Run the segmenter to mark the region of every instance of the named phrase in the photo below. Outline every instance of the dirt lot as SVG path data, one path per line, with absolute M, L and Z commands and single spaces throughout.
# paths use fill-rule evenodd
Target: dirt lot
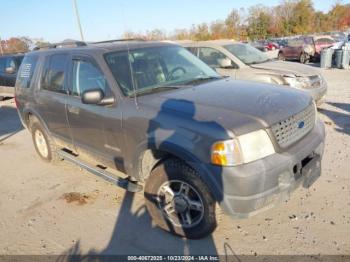
M 224 216 L 220 225 L 212 236 L 202 240 L 190 241 L 171 236 L 153 225 L 144 207 L 142 194 L 132 194 L 115 187 L 67 162 L 54 165 L 45 163 L 39 159 L 34 150 L 29 132 L 21 127 L 13 100 L 0 101 L 0 255 L 7 254 L 158 254 L 276 254 L 350 254 L 350 83 L 350 72 L 343 70 L 325 70 L 324 74 L 330 86 L 327 101 L 320 111 L 320 116 L 326 122 L 327 135 L 322 177 L 308 190 L 302 189 L 297 190 L 290 201 L 282 204 L 271 210 L 246 220 L 233 220 Z

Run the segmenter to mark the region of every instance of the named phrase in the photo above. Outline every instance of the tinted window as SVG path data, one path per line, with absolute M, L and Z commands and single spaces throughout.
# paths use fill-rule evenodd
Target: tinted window
M 0 58 L 0 72 L 4 72 L 5 70 L 6 58 Z
M 195 47 L 186 47 L 186 49 L 196 56 L 197 56 L 197 48 Z
M 203 47 L 204 48 L 199 48 L 199 55 L 198 57 L 207 64 L 212 67 L 220 67 L 220 65 L 218 61 L 220 59 L 228 59 L 226 55 L 217 50 L 216 49 Z
M 163 46 L 155 47 L 119 52 L 114 52 L 106 54 L 106 61 L 115 79 L 125 95 L 130 96 L 135 93 L 140 94 L 146 94 L 158 91 L 170 90 L 172 86 L 180 85 L 177 88 L 200 78 L 220 78 L 218 74 L 188 51 L 186 49 L 176 46 Z
M 82 60 L 74 60 L 73 65 L 73 87 L 72 94 L 76 96 L 80 96 L 83 92 L 88 90 L 100 88 L 106 95 L 107 84 L 106 80 L 104 76 L 101 72 L 95 65 L 90 62 Z
M 32 79 L 36 66 L 38 59 L 38 57 L 36 56 L 26 56 L 23 60 L 17 78 L 16 86 L 23 88 L 29 88 L 31 84 Z
M 227 50 L 244 63 L 249 65 L 252 64 L 256 64 L 265 62 L 269 60 L 269 59 L 266 54 L 248 44 L 244 44 L 237 43 L 224 46 Z
M 49 60 L 45 71 L 43 75 L 42 76 L 41 84 L 41 88 L 47 90 L 55 92 L 65 93 L 65 70 L 67 62 L 68 56 L 69 55 L 63 54 L 59 54 L 55 55 L 52 55 Z

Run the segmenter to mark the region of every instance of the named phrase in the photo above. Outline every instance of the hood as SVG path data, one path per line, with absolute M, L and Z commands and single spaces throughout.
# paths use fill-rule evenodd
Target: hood
M 249 65 L 253 68 L 258 69 L 262 69 L 267 71 L 276 72 L 280 74 L 281 75 L 289 75 L 302 76 L 306 76 L 319 75 L 320 73 L 317 69 L 310 66 L 298 63 L 288 62 L 275 60 L 277 61 L 271 61 L 259 64 L 251 65 Z
M 154 107 L 158 110 L 168 110 L 178 112 L 185 117 L 186 115 L 194 118 L 198 121 L 214 121 L 223 127 L 234 132 L 234 134 L 239 135 L 262 128 L 266 128 L 301 111 L 311 103 L 312 98 L 300 91 L 275 85 L 271 85 L 255 82 L 243 81 L 239 81 L 228 78 L 226 79 L 218 80 L 192 87 L 173 90 L 168 92 L 159 93 L 141 97 L 139 98 L 139 102 L 150 107 Z

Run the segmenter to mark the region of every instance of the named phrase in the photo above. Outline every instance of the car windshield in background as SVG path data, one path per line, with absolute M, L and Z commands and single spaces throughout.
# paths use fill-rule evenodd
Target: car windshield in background
M 262 52 L 248 44 L 232 44 L 228 45 L 225 45 L 224 48 L 225 48 L 244 63 L 248 65 L 253 64 L 257 64 L 269 61 L 269 58 Z
M 116 81 L 126 96 L 132 96 L 135 94 L 147 94 L 182 87 L 182 86 L 220 78 L 218 74 L 208 66 L 185 49 L 177 46 L 164 46 L 162 47 L 156 47 L 139 49 L 127 51 L 107 53 L 105 56 L 106 61 Z

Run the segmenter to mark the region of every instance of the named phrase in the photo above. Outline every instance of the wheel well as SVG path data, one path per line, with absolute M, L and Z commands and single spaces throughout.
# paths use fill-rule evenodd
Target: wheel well
M 31 112 L 29 112 L 25 114 L 24 120 L 26 125 L 27 125 L 28 129 L 30 129 L 30 123 L 32 120 L 34 116 L 33 115 Z
M 141 180 L 146 180 L 149 176 L 152 170 L 164 161 L 170 158 L 179 158 L 174 155 L 169 153 L 161 150 L 153 150 L 149 149 L 144 152 L 140 158 L 139 166 L 140 168 L 139 177 L 140 175 Z

